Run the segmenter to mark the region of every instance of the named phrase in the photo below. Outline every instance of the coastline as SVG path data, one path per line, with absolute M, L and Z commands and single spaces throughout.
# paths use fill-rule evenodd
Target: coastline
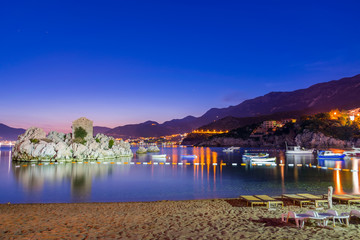
M 179 201 L 135 202 L 83 203 L 57 203 L 35 204 L 0 204 L 0 215 L 2 219 L 0 226 L 0 236 L 5 239 L 58 238 L 84 239 L 88 238 L 127 239 L 243 239 L 333 239 L 337 238 L 348 239 L 357 238 L 360 233 L 360 218 L 351 219 L 349 228 L 339 223 L 334 228 L 331 223 L 325 228 L 318 227 L 313 221 L 309 221 L 303 229 L 297 229 L 293 221 L 286 223 L 281 222 L 281 214 L 286 213 L 290 210 L 299 213 L 305 213 L 310 207 L 301 208 L 286 201 L 284 208 L 270 211 L 264 207 L 247 207 L 246 203 L 237 198 L 228 199 L 187 200 Z M 337 204 L 333 206 L 339 213 L 346 212 L 357 207 Z

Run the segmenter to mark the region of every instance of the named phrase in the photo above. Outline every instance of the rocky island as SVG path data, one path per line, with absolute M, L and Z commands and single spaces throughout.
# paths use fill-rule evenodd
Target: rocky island
M 43 129 L 35 127 L 28 128 L 25 133 L 19 136 L 13 150 L 12 159 L 18 161 L 71 161 L 98 160 L 134 156 L 130 148 L 130 144 L 123 141 L 116 141 L 113 137 L 109 137 L 103 134 L 98 134 L 93 138 L 92 121 L 82 117 L 73 122 L 72 133 L 63 133 L 52 131 L 47 134 Z

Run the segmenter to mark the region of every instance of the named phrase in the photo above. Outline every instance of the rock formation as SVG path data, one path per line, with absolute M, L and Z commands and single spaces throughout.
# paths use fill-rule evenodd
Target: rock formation
M 89 138 L 85 141 L 81 142 L 76 141 L 76 139 L 72 139 L 72 133 L 66 134 L 53 131 L 46 136 L 46 133 L 40 128 L 33 127 L 28 129 L 25 133 L 19 136 L 13 151 L 13 160 L 28 161 L 58 161 L 67 160 L 82 161 L 86 159 L 90 159 L 99 160 L 108 158 L 128 157 L 134 155 L 133 154 L 130 148 L 130 144 L 122 141 L 115 141 L 114 139 L 103 134 L 97 134 L 95 138 Z
M 140 146 L 136 152 L 138 154 L 146 154 L 147 153 L 147 149 L 146 148 L 141 146 L 141 148 Z
M 161 150 L 156 146 L 149 146 L 147 150 L 147 152 L 158 152 Z

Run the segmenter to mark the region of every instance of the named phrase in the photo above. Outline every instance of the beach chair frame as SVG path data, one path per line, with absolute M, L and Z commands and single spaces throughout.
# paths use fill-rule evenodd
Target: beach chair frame
M 254 204 L 255 205 L 266 205 L 266 203 L 260 199 L 255 197 L 252 195 L 240 195 L 240 198 L 245 201 L 247 202 L 247 207 L 250 204 L 253 209 Z
M 332 198 L 340 203 L 343 202 L 347 203 L 350 208 L 351 203 L 360 203 L 360 198 L 357 196 L 353 197 L 352 195 L 345 194 L 343 195 L 333 195 Z
M 314 202 L 316 208 L 318 208 L 319 203 L 325 203 L 329 205 L 328 200 L 321 197 L 306 193 L 302 194 L 295 194 L 297 195 L 305 198 L 313 202 Z
M 256 197 L 265 202 L 266 202 L 267 206 L 267 208 L 270 208 L 272 203 L 273 204 L 275 205 L 275 207 L 279 205 L 281 205 L 282 209 L 284 206 L 284 205 L 283 201 L 275 199 L 267 195 L 253 195 Z
M 293 201 L 294 205 L 296 202 L 299 203 L 300 207 L 302 208 L 304 203 L 311 203 L 312 201 L 303 197 L 299 196 L 295 194 L 282 194 L 282 198 L 284 199 L 285 198 Z

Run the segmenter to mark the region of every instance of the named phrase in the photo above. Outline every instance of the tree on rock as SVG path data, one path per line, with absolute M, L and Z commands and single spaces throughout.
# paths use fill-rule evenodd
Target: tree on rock
M 109 148 L 110 150 L 114 144 L 114 140 L 112 139 L 110 139 L 109 142 L 108 146 Z
M 80 139 L 84 140 L 84 139 L 87 135 L 87 133 L 85 129 L 81 127 L 77 127 L 75 130 L 74 135 L 75 133 L 75 137 L 76 139 L 80 138 Z

